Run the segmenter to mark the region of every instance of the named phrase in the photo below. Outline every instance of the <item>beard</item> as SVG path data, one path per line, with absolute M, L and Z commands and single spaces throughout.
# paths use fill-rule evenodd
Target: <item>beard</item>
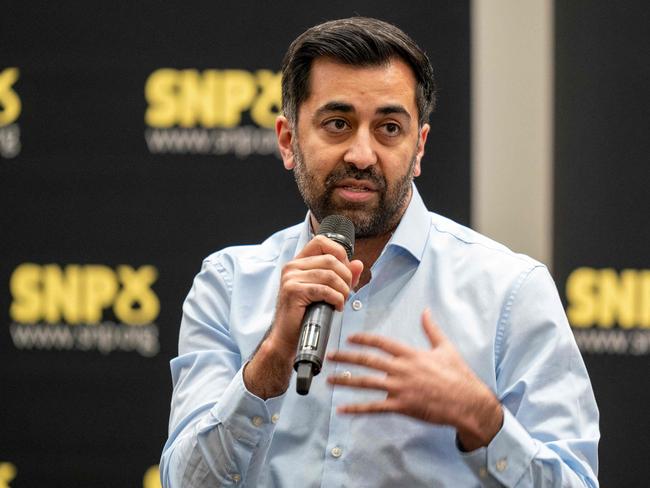
M 299 190 L 306 205 L 319 223 L 329 215 L 342 215 L 350 219 L 354 225 L 356 238 L 365 238 L 383 235 L 392 231 L 397 225 L 402 216 L 410 197 L 416 159 L 415 153 L 405 174 L 390 185 L 375 164 L 360 170 L 353 164 L 342 162 L 331 171 L 322 183 L 317 180 L 315 175 L 308 169 L 299 146 L 295 143 L 294 148 L 295 166 L 293 172 Z M 371 202 L 335 202 L 334 191 L 338 183 L 345 179 L 365 180 L 372 183 L 377 190 L 378 200 Z

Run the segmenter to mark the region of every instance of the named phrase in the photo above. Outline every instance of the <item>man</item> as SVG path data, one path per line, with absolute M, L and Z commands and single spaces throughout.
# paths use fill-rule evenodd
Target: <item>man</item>
M 585 368 L 574 342 L 552 280 L 544 266 L 427 210 L 411 181 L 418 175 L 429 128 L 426 122 L 435 102 L 432 70 L 426 55 L 400 29 L 375 19 L 355 18 L 330 22 L 309 29 L 292 43 L 283 63 L 283 113 L 275 125 L 284 166 L 292 171 L 309 211 L 304 223 L 274 234 L 260 246 L 227 248 L 208 257 L 185 302 L 178 356 L 171 363 L 174 386 L 169 438 L 160 461 L 163 486 L 391 487 L 440 486 L 596 486 L 598 414 Z M 296 395 L 292 366 L 305 307 L 315 301 L 325 301 L 337 308 L 329 343 L 330 356 L 306 397 Z M 354 222 L 356 234 L 355 260 L 349 261 L 341 245 L 315 234 L 324 216 L 342 213 Z

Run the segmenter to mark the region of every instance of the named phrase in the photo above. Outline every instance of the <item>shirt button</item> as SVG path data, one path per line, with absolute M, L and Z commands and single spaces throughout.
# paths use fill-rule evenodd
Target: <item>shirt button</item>
M 258 416 L 254 416 L 251 420 L 254 426 L 259 427 L 263 424 L 263 420 L 262 417 Z
M 275 413 L 277 414 L 273 414 L 271 418 L 272 423 L 275 424 L 278 422 L 279 418 L 279 414 Z
M 339 458 L 342 454 L 342 449 L 338 447 L 335 447 L 331 449 L 331 455 L 336 458 Z
M 236 473 L 231 475 L 231 479 L 236 483 L 239 483 L 241 480 L 241 476 L 238 474 Z
M 486 467 L 481 467 L 479 470 L 479 476 L 482 480 L 483 479 L 487 478 L 488 474 L 488 469 L 487 471 Z
M 344 371 L 341 375 L 342 377 L 348 379 L 346 378 L 351 378 L 352 375 L 350 371 Z
M 503 472 L 507 467 L 507 460 L 505 457 L 500 459 L 496 462 L 496 468 L 499 472 Z
M 357 311 L 361 309 L 363 306 L 362 302 L 361 301 L 357 299 L 352 302 L 352 306 L 353 310 Z

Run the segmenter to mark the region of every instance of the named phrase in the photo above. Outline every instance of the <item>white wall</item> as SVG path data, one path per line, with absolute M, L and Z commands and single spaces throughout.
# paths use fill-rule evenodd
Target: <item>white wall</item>
M 553 4 L 551 0 L 472 0 L 472 226 L 479 231 L 507 245 L 516 251 L 528 254 L 549 265 L 552 261 L 552 164 L 553 153 L 552 132 L 553 102 Z

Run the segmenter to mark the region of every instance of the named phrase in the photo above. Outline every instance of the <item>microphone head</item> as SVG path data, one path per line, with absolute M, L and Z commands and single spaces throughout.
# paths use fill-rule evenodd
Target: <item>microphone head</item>
M 323 235 L 339 243 L 345 248 L 349 260 L 352 259 L 354 252 L 355 232 L 354 225 L 351 220 L 344 216 L 340 215 L 331 215 L 324 218 L 320 224 L 318 235 Z

